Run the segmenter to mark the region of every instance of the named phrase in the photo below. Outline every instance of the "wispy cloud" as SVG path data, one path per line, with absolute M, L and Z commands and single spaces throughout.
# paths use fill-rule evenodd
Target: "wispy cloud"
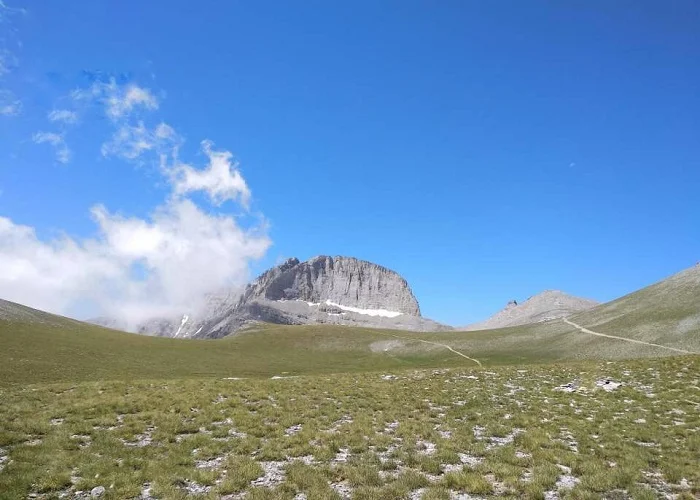
M 119 121 L 125 118 L 133 112 L 141 109 L 150 111 L 158 109 L 159 105 L 159 101 L 149 89 L 133 84 L 123 85 L 119 85 L 114 78 L 106 82 L 95 82 L 89 88 L 83 89 L 77 89 L 72 92 L 73 99 L 80 101 L 97 101 L 104 104 L 105 113 L 112 121 Z
M 61 237 L 47 240 L 39 237 L 33 228 L 0 216 L 0 297 L 58 313 L 72 314 L 79 305 L 91 304 L 91 313 L 116 317 L 133 327 L 145 320 L 193 311 L 207 293 L 242 285 L 247 281 L 250 261 L 263 257 L 270 245 L 265 218 L 248 214 L 244 218 L 220 212 L 219 205 L 227 200 L 248 209 L 252 194 L 230 152 L 214 149 L 210 141 L 201 142 L 207 161 L 203 166 L 182 162 L 177 156 L 183 139 L 171 124 L 146 119 L 145 112 L 157 110 L 159 104 L 150 90 L 131 84 L 122 86 L 112 81 L 73 91 L 73 97 L 98 105 L 114 126 L 114 134 L 100 147 L 103 155 L 128 161 L 151 162 L 169 184 L 171 193 L 145 217 L 120 215 L 99 204 L 89 209 L 97 228 L 95 236 L 88 238 Z M 32 138 L 36 143 L 52 145 L 59 161 L 68 162 L 70 155 L 63 132 L 37 132 Z M 73 123 L 72 110 L 56 109 L 46 115 L 54 124 Z M 195 192 L 205 192 L 212 203 L 199 205 L 189 196 Z M 83 114 L 77 114 L 75 120 L 83 122 Z
M 38 144 L 50 144 L 54 149 L 57 161 L 63 164 L 67 164 L 71 158 L 71 152 L 66 144 L 62 135 L 52 132 L 37 132 L 32 137 L 33 141 Z
M 233 155 L 227 151 L 214 151 L 212 141 L 202 141 L 202 149 L 210 161 L 204 169 L 198 169 L 183 163 L 176 164 L 170 171 L 174 193 L 180 195 L 196 191 L 204 191 L 215 204 L 220 204 L 228 200 L 239 201 L 243 207 L 248 208 L 251 194 L 246 182 L 238 169 L 238 163 L 233 161 Z
M 54 109 L 47 115 L 48 121 L 69 124 L 75 124 L 78 120 L 78 116 L 76 112 L 71 110 L 63 109 Z
M 18 59 L 14 52 L 6 48 L 11 45 L 10 41 L 17 43 L 16 36 L 16 29 L 14 25 L 11 21 L 11 16 L 15 14 L 25 14 L 24 9 L 10 7 L 0 0 L 0 37 L 0 79 L 15 70 L 19 63 Z M 22 108 L 22 102 L 18 97 L 1 82 L 0 83 L 0 116 L 11 117 L 21 114 Z
M 16 116 L 21 114 L 22 108 L 22 104 L 20 100 L 11 92 L 7 90 L 0 90 L 0 116 Z
M 150 90 L 133 85 L 129 85 L 124 91 L 120 91 L 118 87 L 110 89 L 107 100 L 107 115 L 115 120 L 121 118 L 136 108 L 141 107 L 151 110 L 157 109 L 159 105 L 157 99 L 151 94 Z
M 147 152 L 155 152 L 158 157 L 172 155 L 181 141 L 179 136 L 172 127 L 162 122 L 151 130 L 145 126 L 143 121 L 139 121 L 134 125 L 124 123 L 118 126 L 110 140 L 101 145 L 101 154 L 106 157 L 112 156 L 132 161 L 140 159 Z

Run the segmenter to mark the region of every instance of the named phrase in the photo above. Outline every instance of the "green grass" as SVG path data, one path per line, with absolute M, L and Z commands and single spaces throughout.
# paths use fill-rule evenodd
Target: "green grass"
M 212 341 L 157 338 L 122 333 L 16 306 L 0 325 L 0 499 L 72 497 L 98 486 L 106 487 L 105 498 L 185 498 L 189 497 L 267 499 L 355 499 L 452 498 L 456 495 L 542 499 L 558 493 L 561 498 L 693 498 L 700 495 L 700 356 L 653 357 L 669 353 L 656 348 L 584 334 L 560 321 L 491 331 L 424 333 L 331 326 L 259 326 L 231 337 Z M 624 383 L 611 393 L 597 387 L 597 381 L 608 378 Z M 426 341 L 447 345 L 479 361 L 482 365 Z M 574 381 L 578 390 L 568 393 L 555 388 Z M 695 342 L 696 331 L 685 332 L 686 342 Z M 671 335 L 668 324 L 656 336 Z M 667 314 L 663 306 L 647 314 Z M 685 282 L 678 298 L 689 293 Z M 630 311 L 631 324 L 641 320 Z M 638 335 L 634 326 L 623 334 Z
M 476 497 L 541 498 L 558 490 L 562 498 L 654 498 L 668 493 L 691 499 L 700 494 L 700 376 L 700 356 L 487 368 L 397 369 L 389 379 L 379 372 L 305 376 L 283 380 L 194 378 L 27 384 L 0 387 L 0 498 L 53 498 L 104 485 L 107 498 L 136 498 L 147 488 L 155 498 L 184 498 L 196 491 L 208 499 L 247 492 L 246 498 L 293 498 L 303 492 L 307 498 L 399 499 L 420 493 L 429 500 L 465 493 Z M 624 384 L 612 393 L 598 388 L 595 382 L 606 377 Z M 577 380 L 578 390 L 568 393 L 555 390 L 558 385 Z
M 218 340 L 188 340 L 148 337 L 120 332 L 38 312 L 39 316 L 31 321 L 11 321 L 0 319 L 0 384 L 95 380 L 200 377 L 262 377 L 392 370 L 412 368 L 473 366 L 473 362 L 459 356 L 442 347 L 421 342 L 427 340 L 448 345 L 488 366 L 558 362 L 581 359 L 619 359 L 665 355 L 670 353 L 655 348 L 583 334 L 560 321 L 491 331 L 422 333 L 323 325 L 299 326 L 260 325 L 253 330 Z
M 696 265 L 664 280 L 618 299 L 573 316 L 573 321 L 594 331 L 601 332 L 688 350 L 700 353 L 700 274 L 700 265 Z

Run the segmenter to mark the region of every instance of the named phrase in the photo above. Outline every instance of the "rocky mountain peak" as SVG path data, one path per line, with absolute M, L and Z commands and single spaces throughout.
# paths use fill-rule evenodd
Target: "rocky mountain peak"
M 520 303 L 514 300 L 510 301 L 504 309 L 484 321 L 467 326 L 465 330 L 475 330 L 501 328 L 553 320 L 586 310 L 599 304 L 595 301 L 573 296 L 558 290 L 546 290 Z
M 254 300 L 263 299 L 274 301 L 297 300 L 316 304 L 329 302 L 342 306 L 373 310 L 385 310 L 413 316 L 420 316 L 419 305 L 406 280 L 395 272 L 373 263 L 352 257 L 320 255 L 301 263 L 297 258 L 289 259 L 282 264 L 267 271 L 247 287 L 239 304 L 241 306 Z
M 221 292 L 207 297 L 205 307 L 194 311 L 184 311 L 181 316 L 170 318 L 154 318 L 137 327 L 136 332 L 171 337 L 220 337 L 235 332 L 249 322 L 260 321 L 281 324 L 337 324 L 425 331 L 451 329 L 421 316 L 419 305 L 408 284 L 398 273 L 379 265 L 352 257 L 319 255 L 303 262 L 296 258 L 290 258 L 261 274 L 241 291 Z

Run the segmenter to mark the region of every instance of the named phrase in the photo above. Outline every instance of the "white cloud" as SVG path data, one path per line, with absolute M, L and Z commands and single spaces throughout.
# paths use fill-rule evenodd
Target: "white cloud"
M 101 148 L 101 152 L 103 156 L 117 156 L 129 160 L 133 160 L 139 157 L 142 153 L 152 150 L 155 146 L 154 136 L 145 126 L 143 122 L 139 122 L 136 126 L 127 125 L 123 125 L 116 130 L 110 141 L 103 144 Z
M 123 123 L 116 129 L 110 140 L 102 145 L 101 150 L 102 155 L 106 157 L 113 156 L 128 160 L 135 160 L 141 157 L 144 153 L 152 151 L 160 155 L 167 155 L 172 153 L 181 140 L 173 128 L 164 123 L 160 123 L 154 130 L 149 130 L 141 120 L 134 125 Z
M 7 74 L 14 70 L 18 64 L 17 58 L 10 52 L 6 50 L 0 50 L 0 76 Z
M 170 173 L 174 194 L 181 195 L 196 191 L 205 191 L 213 203 L 220 204 L 228 200 L 239 201 L 246 209 L 249 204 L 251 194 L 246 182 L 238 169 L 238 163 L 234 162 L 231 152 L 225 151 L 216 151 L 212 150 L 213 144 L 209 141 L 202 141 L 202 147 L 209 160 L 207 167 L 203 169 L 198 169 L 183 163 L 178 163 L 171 169 Z
M 56 156 L 56 160 L 61 163 L 65 164 L 69 162 L 71 157 L 71 152 L 66 144 L 62 135 L 51 132 L 36 132 L 32 138 L 35 143 L 40 144 L 46 143 L 53 146 Z
M 87 291 L 100 290 L 103 279 L 118 277 L 121 273 L 120 269 L 89 242 L 81 245 L 70 239 L 63 237 L 47 242 L 40 241 L 33 228 L 14 223 L 9 219 L 0 216 L 0 296 L 6 299 L 30 305 L 58 313 L 65 313 L 75 300 Z
M 128 114 L 135 108 L 141 106 L 147 109 L 153 110 L 158 108 L 158 101 L 149 90 L 135 85 L 130 85 L 123 89 L 118 86 L 108 87 L 107 98 L 107 115 L 114 120 L 121 118 Z
M 262 257 L 270 245 L 263 222 L 250 229 L 241 228 L 233 217 L 207 214 L 188 199 L 172 199 L 145 219 L 123 217 L 109 212 L 102 206 L 93 207 L 92 214 L 99 228 L 99 236 L 93 239 L 79 240 L 63 237 L 46 242 L 40 240 L 32 228 L 16 224 L 9 219 L 0 217 L 0 294 L 3 298 L 58 313 L 67 313 L 77 304 L 91 303 L 95 307 L 92 311 L 126 320 L 131 327 L 155 316 L 169 316 L 191 310 L 211 291 L 241 285 L 247 282 L 249 261 Z
M 61 122 L 67 124 L 73 124 L 77 122 L 78 118 L 77 113 L 74 111 L 63 109 L 54 109 L 47 116 L 50 122 Z
M 148 110 L 154 110 L 158 109 L 159 105 L 158 99 L 153 95 L 149 89 L 141 87 L 135 84 L 130 84 L 123 86 L 118 84 L 112 79 L 108 82 L 97 82 L 86 89 L 77 89 L 72 92 L 71 96 L 76 100 L 96 100 L 103 103 L 105 108 L 105 114 L 112 120 L 116 122 L 126 118 L 134 111 L 140 108 Z
M 164 202 L 145 217 L 125 217 L 98 204 L 90 210 L 96 225 L 95 235 L 87 238 L 60 237 L 42 240 L 32 228 L 0 216 L 0 297 L 56 313 L 83 317 L 101 315 L 127 322 L 131 328 L 146 320 L 180 314 L 197 309 L 207 294 L 244 285 L 248 279 L 249 263 L 263 256 L 271 244 L 264 219 L 255 220 L 208 212 L 187 196 L 198 191 L 206 193 L 215 205 L 229 200 L 248 208 L 251 193 L 229 151 L 214 151 L 209 140 L 201 144 L 209 162 L 201 169 L 178 160 L 178 152 L 183 139 L 171 125 L 161 122 L 151 126 L 140 111 L 157 109 L 158 102 L 150 91 L 135 85 L 121 86 L 112 81 L 73 91 L 72 98 L 100 106 L 114 128 L 112 137 L 100 147 L 103 155 L 135 162 L 153 161 L 172 189 Z M 71 156 L 63 133 L 39 132 L 33 135 L 33 142 L 49 144 L 55 149 L 58 161 L 67 162 Z M 66 109 L 55 109 L 46 116 L 54 123 L 71 123 L 79 117 Z
M 20 100 L 16 98 L 14 94 L 9 91 L 5 90 L 0 90 L 0 116 L 16 116 L 20 114 L 22 109 L 22 104 Z

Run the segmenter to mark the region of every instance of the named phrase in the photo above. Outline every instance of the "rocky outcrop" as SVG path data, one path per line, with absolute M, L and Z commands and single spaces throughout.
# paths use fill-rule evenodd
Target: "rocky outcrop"
M 176 318 L 151 320 L 137 327 L 138 333 L 174 337 L 215 338 L 230 334 L 252 322 L 264 322 L 293 325 L 310 324 L 336 324 L 421 331 L 447 330 L 452 328 L 422 317 L 418 303 L 405 279 L 395 272 L 373 263 L 350 257 L 318 256 L 304 262 L 292 258 L 262 274 L 238 293 L 216 294 L 207 298 L 207 305 L 199 311 Z
M 599 304 L 595 301 L 573 296 L 557 290 L 548 290 L 530 298 L 521 304 L 514 300 L 508 302 L 505 308 L 483 322 L 476 323 L 463 328 L 461 330 L 480 330 L 500 328 L 542 322 L 565 317 L 575 313 L 587 310 Z
M 247 287 L 241 299 L 241 305 L 261 298 L 272 301 L 297 300 L 313 303 L 333 303 L 338 305 L 371 310 L 386 310 L 414 316 L 420 316 L 419 305 L 406 280 L 393 271 L 369 262 L 350 257 L 339 257 L 320 256 L 301 263 L 295 257 L 266 272 Z

